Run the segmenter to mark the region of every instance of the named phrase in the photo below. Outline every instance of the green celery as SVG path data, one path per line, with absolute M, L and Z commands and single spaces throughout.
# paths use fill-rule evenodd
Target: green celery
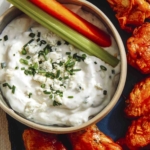
M 90 55 L 93 55 L 99 58 L 113 67 L 115 67 L 119 62 L 119 60 L 115 57 L 110 54 L 106 51 L 93 42 L 77 32 L 61 22 L 48 14 L 39 8 L 37 7 L 27 0 L 7 0 L 11 3 L 26 14 L 39 23 L 53 32 L 59 36 L 63 39 L 70 43 L 82 51 Z

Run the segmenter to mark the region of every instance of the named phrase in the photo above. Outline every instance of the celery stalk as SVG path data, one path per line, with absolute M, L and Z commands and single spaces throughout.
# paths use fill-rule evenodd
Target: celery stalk
M 99 58 L 113 67 L 115 67 L 119 62 L 119 60 L 115 57 L 110 54 L 99 46 L 90 40 L 80 34 L 66 25 L 61 22 L 48 14 L 28 1 L 26 0 L 7 0 L 23 12 L 39 23 L 53 32 L 59 36 L 63 39 L 67 41 L 82 51 L 89 54 L 89 55 L 93 55 Z

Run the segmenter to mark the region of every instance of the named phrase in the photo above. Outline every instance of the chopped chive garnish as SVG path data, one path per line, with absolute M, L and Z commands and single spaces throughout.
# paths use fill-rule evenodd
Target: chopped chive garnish
M 15 67 L 16 71 L 19 67 L 17 66 Z
M 41 32 L 38 32 L 37 35 L 37 37 L 40 37 L 41 36 Z
M 55 99 L 53 102 L 53 106 L 58 106 L 63 105 L 61 103 L 56 101 Z
M 24 74 L 27 75 L 29 74 L 29 71 L 28 70 L 24 70 Z
M 58 46 L 61 45 L 61 41 L 58 41 L 57 44 Z
M 45 84 L 43 84 L 42 83 L 41 88 L 45 88 Z
M 21 52 L 22 55 L 26 55 L 27 54 L 27 50 L 23 48 L 23 50 Z
M 67 76 L 65 76 L 64 79 L 69 79 L 69 77 Z
M 56 78 L 58 78 L 60 75 L 60 70 L 57 70 L 56 74 Z
M 69 67 L 73 67 L 75 65 L 75 61 L 73 61 L 68 63 L 64 66 Z
M 115 74 L 115 70 L 112 70 L 112 74 Z
M 22 67 L 21 70 L 25 70 L 25 67 Z
M 51 94 L 51 92 L 49 91 L 44 90 L 43 93 L 46 94 Z
M 106 71 L 107 69 L 105 66 L 101 65 L 100 66 L 101 70 Z
M 25 48 L 26 46 L 34 41 L 34 39 L 31 39 L 30 41 L 26 43 L 23 47 Z
M 26 56 L 26 59 L 30 59 L 31 57 L 30 56 Z
M 40 40 L 40 38 L 39 38 L 35 41 L 39 42 Z
M 38 73 L 46 73 L 46 71 L 41 69 L 39 71 L 38 69 Z
M 12 89 L 12 88 L 8 83 L 3 83 L 3 87 L 7 87 L 6 86 L 10 88 L 8 89 Z
M 6 34 L 4 37 L 4 41 L 7 41 L 8 40 L 8 36 Z
M 41 40 L 40 43 L 40 47 L 42 44 L 46 44 L 46 41 L 45 40 Z
M 80 69 L 72 69 L 71 71 L 75 72 L 80 71 L 82 70 Z
M 66 55 L 70 55 L 72 53 L 70 52 L 66 52 Z
M 28 61 L 24 59 L 21 58 L 20 61 L 20 63 L 27 65 L 28 65 Z
M 104 95 L 107 95 L 107 91 L 105 89 L 103 92 Z
M 15 54 L 12 55 L 15 56 Z
M 16 87 L 13 85 L 12 88 L 12 92 L 14 95 Z
M 34 33 L 30 33 L 29 35 L 32 39 L 33 37 L 34 39 L 35 35 Z
M 96 60 L 94 63 L 95 64 L 97 64 Z
M 1 63 L 1 67 L 2 69 L 6 67 L 6 65 L 7 67 L 6 62 L 2 62 L 4 63 Z
M 40 51 L 39 50 L 38 57 L 43 56 L 45 60 L 47 60 L 46 55 L 44 51 Z
M 73 96 L 68 96 L 68 98 L 73 98 Z
M 29 95 L 29 99 L 30 97 L 31 99 L 32 93 L 29 93 L 28 97 Z
M 50 52 L 52 52 L 51 46 L 49 44 L 47 45 L 46 46 L 43 51 L 44 51 L 45 55 L 46 55 Z
M 59 77 L 60 82 L 62 79 L 62 77 Z
M 52 93 L 49 97 L 51 100 L 53 97 Z

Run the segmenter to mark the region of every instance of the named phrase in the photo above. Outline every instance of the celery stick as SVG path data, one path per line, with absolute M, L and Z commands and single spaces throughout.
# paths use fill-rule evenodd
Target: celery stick
M 42 10 L 26 0 L 7 0 L 22 11 L 29 16 L 39 23 L 53 32 L 58 35 L 63 39 L 67 41 L 76 47 L 84 52 L 90 54 L 88 55 L 93 55 L 99 58 L 110 65 L 114 67 L 119 63 L 119 60 L 115 57 L 110 54 L 96 44 L 80 34 L 64 24 L 58 20 L 46 13 Z

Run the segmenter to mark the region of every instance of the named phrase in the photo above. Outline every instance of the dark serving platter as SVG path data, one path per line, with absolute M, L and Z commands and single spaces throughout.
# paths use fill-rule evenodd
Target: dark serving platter
M 124 136 L 130 122 L 131 121 L 126 118 L 125 118 L 123 110 L 125 106 L 125 100 L 128 96 L 134 85 L 136 83 L 142 79 L 143 78 L 145 78 L 146 77 L 133 68 L 129 66 L 128 66 L 126 83 L 124 89 L 120 98 L 118 102 L 114 108 L 104 119 L 97 123 L 97 125 L 102 132 L 109 136 L 114 140 L 116 141 L 118 139 Z M 24 129 L 28 128 L 26 126 L 20 123 L 9 116 L 7 114 L 9 132 L 9 136 L 11 144 L 12 150 L 25 150 L 22 138 L 22 134 L 24 130 Z M 122 30 L 121 30 L 118 22 L 116 18 L 114 13 L 108 4 L 107 0 L 88 0 L 95 5 L 106 14 L 106 15 L 112 22 L 114 24 L 120 35 L 121 36 L 125 46 L 126 48 L 126 41 L 130 35 Z

